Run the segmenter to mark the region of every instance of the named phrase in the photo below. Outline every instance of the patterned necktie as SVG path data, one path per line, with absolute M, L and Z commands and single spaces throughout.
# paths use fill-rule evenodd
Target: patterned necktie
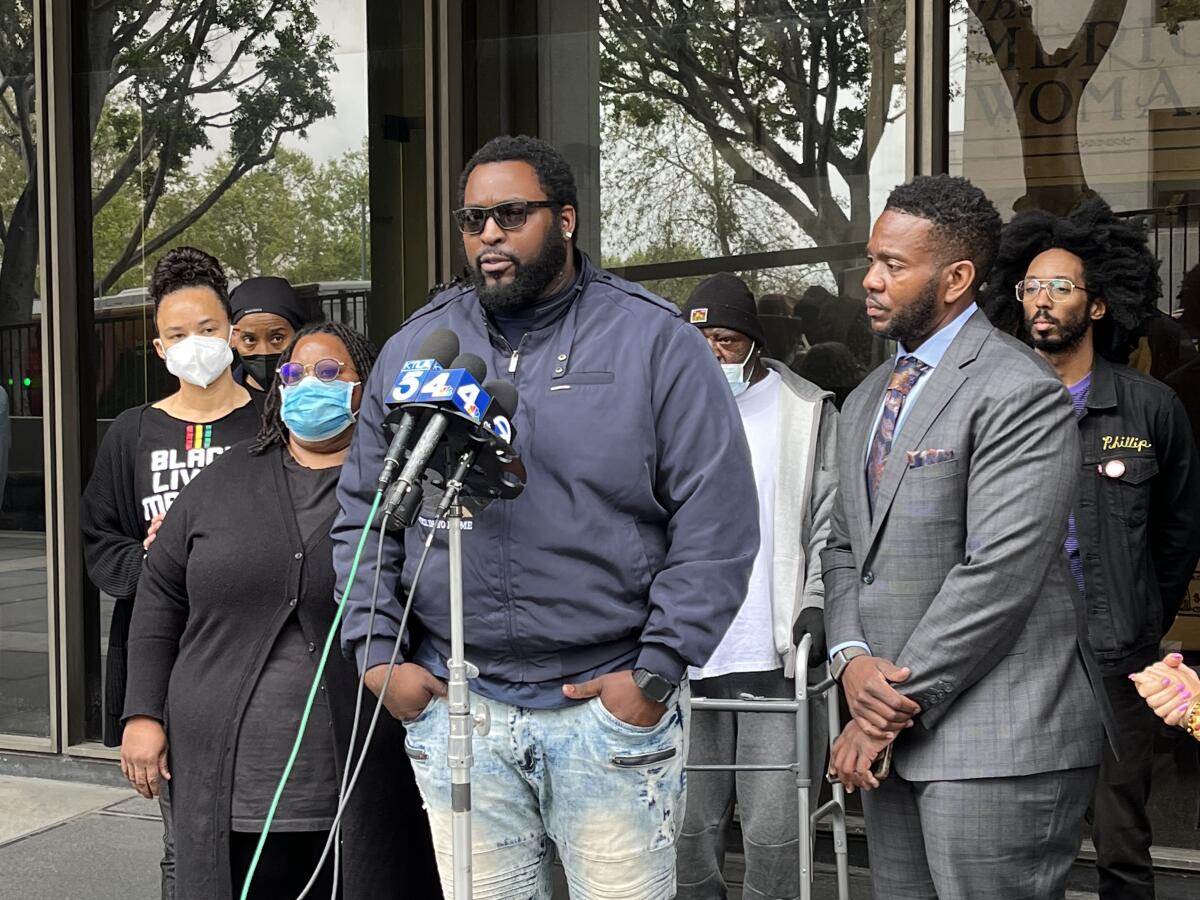
M 905 399 L 920 378 L 931 367 L 912 356 L 905 356 L 897 359 L 896 365 L 888 383 L 881 416 L 870 446 L 866 468 L 867 485 L 870 508 L 873 513 L 879 485 L 891 449 L 897 422 Z

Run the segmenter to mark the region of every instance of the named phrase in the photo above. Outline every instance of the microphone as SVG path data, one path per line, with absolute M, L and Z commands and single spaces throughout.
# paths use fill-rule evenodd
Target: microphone
M 513 431 L 511 421 L 517 409 L 519 401 L 518 392 L 514 385 L 501 379 L 493 379 L 484 384 L 484 388 L 491 396 L 492 400 L 484 417 L 483 426 L 507 443 L 512 443 Z
M 433 517 L 435 522 L 443 516 L 458 497 L 468 476 L 474 467 L 481 448 L 495 449 L 489 436 L 498 437 L 506 447 L 511 442 L 513 435 L 511 420 L 518 406 L 518 392 L 511 383 L 497 378 L 483 384 L 483 390 L 492 397 L 479 427 L 482 434 L 474 435 L 459 456 L 456 467 L 448 482 Z M 507 458 L 514 454 L 506 454 L 503 448 L 496 451 L 497 458 L 503 455 Z M 525 473 L 521 466 L 518 479 L 523 482 Z M 504 481 L 503 469 L 498 476 Z M 516 459 L 507 459 L 510 463 Z
M 413 395 L 420 386 L 424 373 L 445 368 L 452 364 L 459 351 L 459 339 L 455 333 L 447 329 L 438 329 L 426 337 L 417 352 L 418 359 L 406 361 L 392 388 L 386 405 L 393 409 Z M 379 490 L 385 490 L 394 477 L 419 416 L 406 408 L 395 426 L 394 435 L 389 446 L 378 482 Z M 390 414 L 386 425 L 393 425 Z
M 451 421 L 450 415 L 434 406 L 421 434 L 397 480 L 389 489 L 384 506 L 384 519 L 392 516 L 402 501 L 414 514 L 420 500 L 420 479 Z M 448 404 L 456 414 L 461 407 L 469 417 L 471 409 L 478 410 L 474 403 L 480 393 L 479 382 L 485 377 L 487 369 L 485 361 L 472 353 L 461 353 L 453 360 L 449 369 L 424 380 L 419 389 L 418 398 Z M 412 524 L 408 518 L 403 518 L 404 524 Z

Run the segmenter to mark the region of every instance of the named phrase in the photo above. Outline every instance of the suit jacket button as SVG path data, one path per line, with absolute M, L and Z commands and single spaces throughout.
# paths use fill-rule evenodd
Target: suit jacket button
M 872 572 L 868 571 L 862 577 L 862 582 L 867 585 L 873 584 L 875 577 Z

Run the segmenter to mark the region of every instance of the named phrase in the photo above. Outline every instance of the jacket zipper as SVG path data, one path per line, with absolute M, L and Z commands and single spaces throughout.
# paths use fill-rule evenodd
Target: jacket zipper
M 528 335 L 528 331 L 518 343 L 517 347 L 513 349 L 507 369 L 508 374 L 515 375 L 518 365 L 520 351 Z
M 515 655 L 515 636 L 513 628 L 513 605 L 511 583 L 511 562 L 509 556 L 509 544 L 511 540 L 511 518 L 509 504 L 505 503 L 502 506 L 503 538 L 500 545 L 505 613 L 505 629 L 510 653 Z M 516 376 L 521 350 L 528 335 L 526 331 L 515 349 L 503 338 L 505 345 L 512 351 L 507 369 L 513 384 L 517 381 Z M 519 677 L 524 678 L 523 670 Z

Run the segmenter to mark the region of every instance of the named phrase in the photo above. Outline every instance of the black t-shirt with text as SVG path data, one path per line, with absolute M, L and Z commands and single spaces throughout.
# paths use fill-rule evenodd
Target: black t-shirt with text
M 164 515 L 180 492 L 198 472 L 235 444 L 254 437 L 259 429 L 260 417 L 253 403 L 248 402 L 221 418 L 207 423 L 194 423 L 175 418 L 160 408 L 148 407 L 143 414 L 138 444 L 134 484 L 144 523 L 147 527 L 155 515 Z

